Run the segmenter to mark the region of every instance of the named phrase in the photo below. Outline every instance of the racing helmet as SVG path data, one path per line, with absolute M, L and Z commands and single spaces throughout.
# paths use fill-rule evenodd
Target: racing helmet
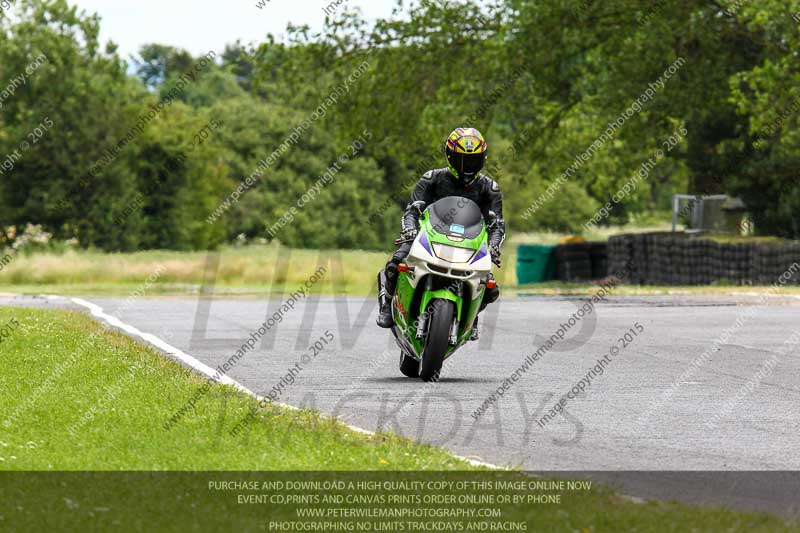
M 486 140 L 476 128 L 456 128 L 449 136 L 445 145 L 445 152 L 448 162 L 449 169 L 455 178 L 467 185 L 476 179 L 485 163 L 488 148 Z

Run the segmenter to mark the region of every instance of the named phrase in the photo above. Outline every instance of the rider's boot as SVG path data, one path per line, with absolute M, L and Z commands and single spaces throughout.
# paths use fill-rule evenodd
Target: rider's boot
M 390 262 L 385 271 L 378 274 L 379 308 L 378 316 L 376 321 L 378 326 L 382 328 L 391 328 L 394 324 L 391 306 L 392 300 L 392 296 L 394 292 L 396 284 L 397 270 L 394 264 Z
M 470 341 L 477 341 L 479 340 L 479 336 L 478 321 L 479 317 L 477 315 L 473 323 L 473 327 L 471 332 Z
M 485 290 L 483 300 L 479 309 L 479 313 L 484 311 L 485 308 L 490 304 L 494 302 L 498 299 L 500 293 L 499 289 L 495 284 L 494 288 Z M 478 320 L 479 316 L 476 316 L 470 338 L 471 341 L 475 341 L 479 340 Z M 487 277 L 487 280 L 494 280 L 494 276 L 490 273 Z

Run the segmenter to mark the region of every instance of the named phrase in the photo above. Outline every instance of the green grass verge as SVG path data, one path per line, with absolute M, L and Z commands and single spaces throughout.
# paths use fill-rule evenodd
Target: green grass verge
M 108 329 L 81 313 L 43 310 L 1 309 L 0 326 L 15 318 L 21 325 L 1 344 L 5 370 L 0 375 L 0 404 L 4 406 L 0 421 L 4 445 L 0 445 L 0 468 L 7 470 L 217 470 L 334 469 L 464 469 L 466 465 L 442 451 L 389 435 L 372 438 L 363 436 L 312 411 L 286 411 L 269 406 L 239 437 L 230 436 L 229 430 L 246 415 L 256 401 L 228 386 L 215 386 L 178 425 L 166 431 L 163 424 L 207 381 L 150 349 Z M 11 417 L 15 418 L 8 428 L 3 423 Z
M 168 432 L 163 423 L 206 381 L 158 353 L 100 325 L 82 314 L 62 311 L 0 308 L 0 327 L 13 321 L 18 324 L 0 343 L 4 370 L 0 375 L 0 402 L 3 406 L 0 471 L 56 470 L 77 471 L 159 470 L 200 471 L 302 470 L 379 471 L 479 471 L 442 450 L 388 434 L 366 436 L 310 411 L 291 411 L 268 406 L 242 436 L 231 437 L 227 429 L 244 416 L 255 401 L 230 387 L 214 386 L 191 414 Z M 46 500 L 58 487 L 37 492 L 49 479 L 0 477 L 0 499 L 16 506 L 0 510 L 0 520 L 20 530 L 47 523 L 49 513 L 65 513 L 76 526 L 97 526 L 104 512 L 115 512 L 113 524 L 147 524 L 153 517 L 140 515 L 139 508 L 147 508 L 189 529 L 206 530 L 225 520 L 247 529 L 264 529 L 264 507 L 241 507 L 201 486 L 191 495 L 191 486 L 164 488 L 167 482 L 150 479 L 153 491 L 144 486 L 129 487 L 109 509 L 87 509 L 87 500 L 97 501 L 107 491 L 87 478 L 78 487 L 70 486 L 70 499 Z M 601 487 L 571 495 L 559 506 L 518 506 L 512 517 L 551 531 L 791 531 L 793 527 L 774 517 L 658 502 L 635 504 Z M 3 480 L 17 480 L 16 489 L 2 486 Z

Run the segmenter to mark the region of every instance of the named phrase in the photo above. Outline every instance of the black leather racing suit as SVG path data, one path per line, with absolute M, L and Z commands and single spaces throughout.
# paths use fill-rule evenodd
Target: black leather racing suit
M 448 167 L 429 171 L 418 182 L 402 217 L 402 231 L 419 230 L 419 218 L 426 207 L 442 198 L 450 196 L 461 196 L 474 201 L 480 208 L 487 225 L 489 245 L 499 250 L 505 238 L 505 226 L 502 209 L 502 196 L 498 183 L 482 173 L 468 185 L 454 178 Z M 412 243 L 408 242 L 401 245 L 387 264 L 385 272 L 386 294 L 393 295 L 396 287 L 397 275 L 397 266 L 408 256 Z M 498 298 L 500 289 L 486 290 L 481 310 Z

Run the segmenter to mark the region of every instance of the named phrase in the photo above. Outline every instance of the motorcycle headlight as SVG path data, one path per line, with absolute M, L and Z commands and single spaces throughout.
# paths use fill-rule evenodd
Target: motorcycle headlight
M 474 254 L 474 250 L 466 248 L 437 243 L 433 243 L 433 246 L 436 256 L 440 259 L 454 263 L 465 263 L 469 261 Z

